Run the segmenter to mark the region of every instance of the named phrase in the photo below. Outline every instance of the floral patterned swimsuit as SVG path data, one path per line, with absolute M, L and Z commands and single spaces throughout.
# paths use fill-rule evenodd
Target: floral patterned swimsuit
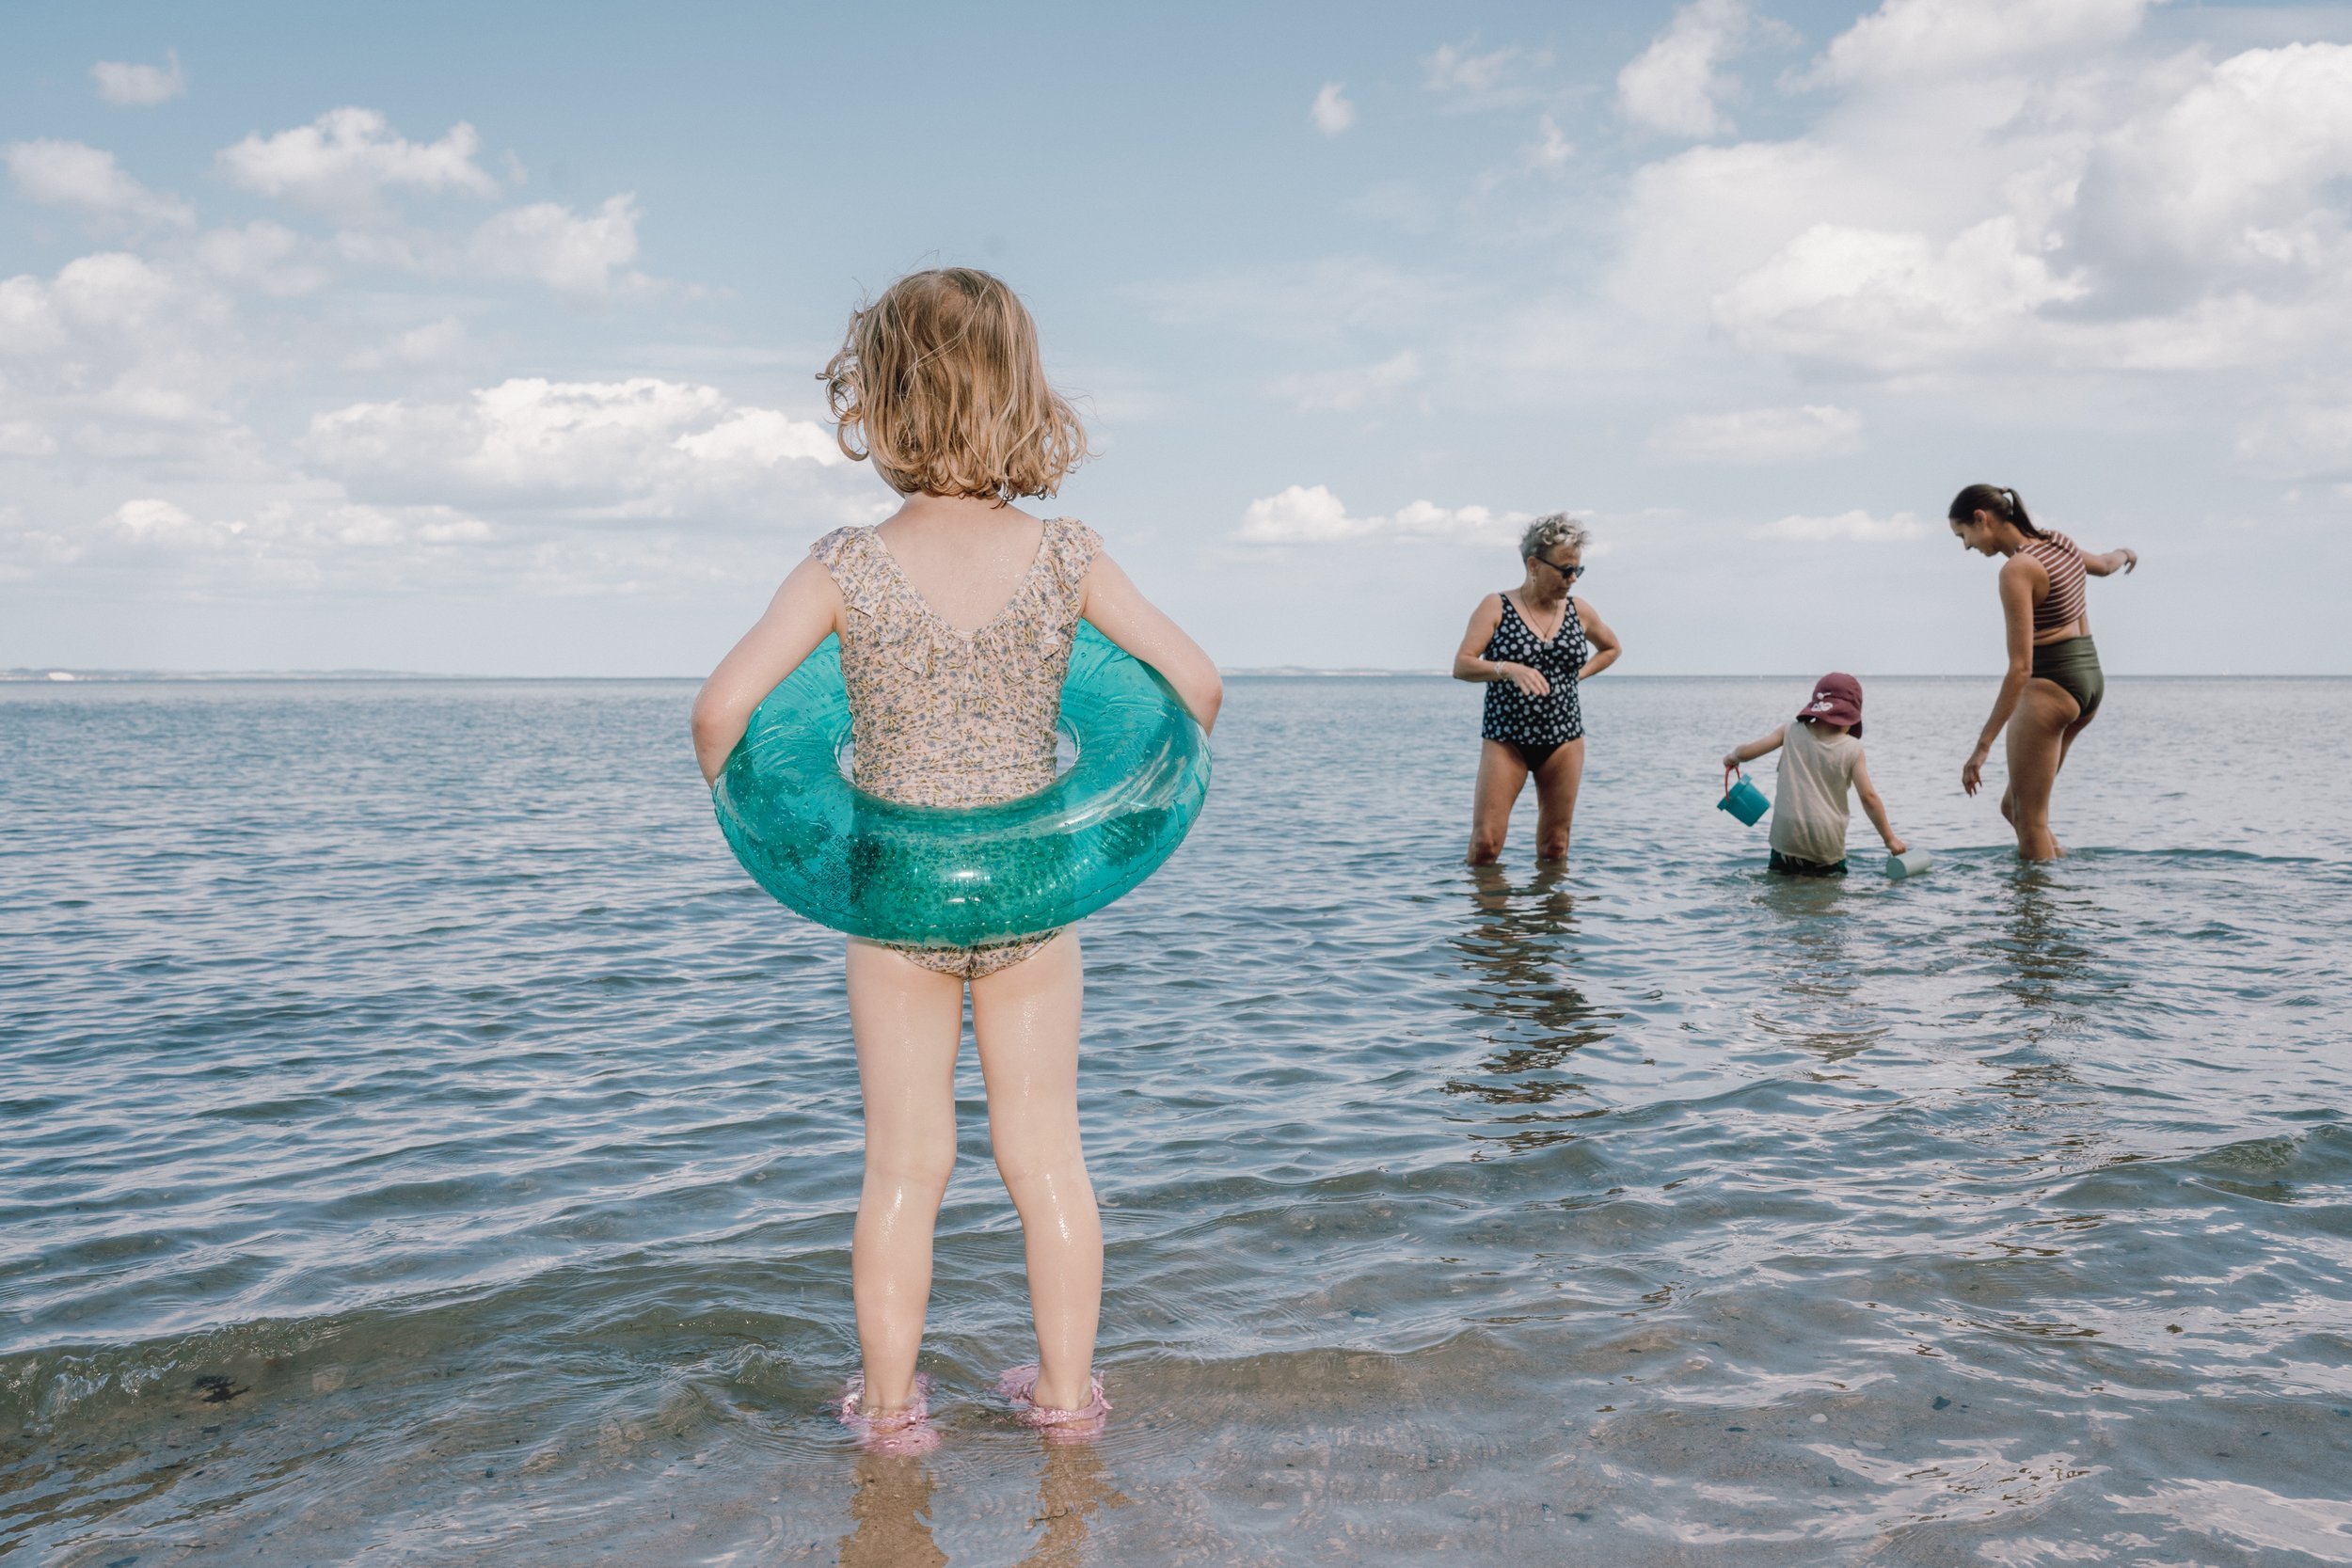
M 944 621 L 915 590 L 873 528 L 842 528 L 817 541 L 811 551 L 828 569 L 848 606 L 839 657 L 852 717 L 853 780 L 860 789 L 902 803 L 945 806 L 988 805 L 1041 790 L 1054 781 L 1060 693 L 1083 602 L 1083 580 L 1101 542 L 1098 534 L 1073 518 L 1046 519 L 1037 556 L 1004 609 L 977 631 L 966 633 Z M 1037 953 L 1058 933 L 1051 932 L 1008 943 L 964 949 L 890 946 L 926 968 L 969 979 L 997 973 Z

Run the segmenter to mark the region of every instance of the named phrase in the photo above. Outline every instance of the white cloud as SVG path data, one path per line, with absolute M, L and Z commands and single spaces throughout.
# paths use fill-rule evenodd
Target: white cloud
M 1556 172 L 1565 167 L 1576 150 L 1552 117 L 1549 113 L 1539 116 L 1537 140 L 1521 149 L 1522 164 L 1530 169 L 1540 172 Z
M 2118 42 L 2136 33 L 2152 0 L 1889 0 L 1835 39 L 1812 74 L 1817 81 L 1890 83 L 1923 77 L 1962 82 L 2049 58 L 2074 56 Z
M 193 214 L 183 203 L 152 193 L 120 169 L 112 152 L 76 142 L 40 139 L 8 144 L 3 150 L 19 193 L 26 199 L 46 205 L 75 207 L 92 214 L 131 217 L 184 226 L 194 222 Z
M 1302 410 L 1350 410 L 1413 382 L 1421 374 L 1419 357 L 1409 349 L 1377 364 L 1348 370 L 1299 373 L 1277 379 L 1268 389 L 1293 401 Z
M 28 420 L 0 420 L 0 456 L 14 457 L 46 457 L 54 454 L 57 449 L 56 439 L 50 432 Z
M 397 367 L 415 371 L 450 365 L 467 357 L 473 345 L 465 323 L 455 316 L 447 316 L 395 333 L 389 341 L 353 356 L 349 362 L 354 369 L 375 370 Z
M 1736 86 L 1721 68 L 1747 40 L 1754 23 L 1742 0 L 1693 0 L 1677 10 L 1667 29 L 1621 71 L 1617 80 L 1619 111 L 1635 123 L 1670 134 L 1698 138 L 1711 137 L 1729 128 L 1719 105 Z
M 1290 486 L 1274 496 L 1251 501 L 1232 539 L 1241 544 L 1273 546 L 1328 544 L 1371 537 L 1485 543 L 1513 538 L 1534 514 L 1494 512 L 1481 505 L 1445 508 L 1424 499 L 1413 501 L 1392 514 L 1355 517 L 1326 485 Z
M 257 220 L 242 227 L 213 230 L 198 239 L 195 251 L 198 261 L 215 276 L 229 283 L 254 288 L 274 295 L 288 296 L 313 292 L 331 280 L 327 269 L 298 260 L 305 247 L 302 238 L 286 227 L 267 220 Z
M 626 267 L 637 256 L 636 214 L 632 193 L 611 198 L 592 214 L 582 217 L 557 203 L 537 203 L 504 212 L 485 222 L 473 236 L 469 251 L 476 262 L 492 275 L 532 279 L 577 298 L 600 298 L 613 288 L 615 269 Z M 624 274 L 623 281 L 644 281 L 638 275 Z
M 91 66 L 90 73 L 100 96 L 107 103 L 127 106 L 151 106 L 179 96 L 185 90 L 185 76 L 175 51 L 168 51 L 167 67 L 136 63 L 102 61 Z
M 2234 455 L 2241 467 L 2269 477 L 2297 479 L 2339 477 L 2352 473 L 2352 403 L 2272 411 L 2241 435 L 2235 445 Z
M 604 383 L 515 379 L 474 392 L 462 403 L 361 403 L 314 416 L 302 446 L 308 456 L 366 500 L 547 509 L 580 518 L 772 515 L 796 499 L 779 481 L 846 464 L 827 429 L 770 409 L 736 406 L 715 388 L 647 378 Z
M 1185 280 L 1132 285 L 1124 292 L 1140 300 L 1159 321 L 1178 325 L 1210 322 L 1232 325 L 1277 341 L 1311 341 L 1342 337 L 1363 327 L 1389 332 L 1409 332 L 1454 312 L 1462 291 L 1449 279 L 1404 270 L 1375 257 L 1340 256 L 1311 262 L 1227 269 Z
M 384 114 L 358 106 L 331 110 L 312 123 L 265 137 L 256 133 L 217 154 L 221 166 L 238 184 L 267 197 L 283 199 L 350 221 L 373 220 L 383 214 L 385 189 L 395 186 L 422 191 L 450 191 L 485 198 L 498 194 L 498 182 L 473 162 L 481 144 L 472 125 L 460 122 L 435 143 L 413 143 L 391 132 Z
M 254 595 L 326 588 L 380 591 L 469 575 L 469 559 L 498 541 L 498 531 L 481 519 L 438 505 L 387 509 L 314 493 L 264 499 L 243 511 L 195 510 L 159 495 L 136 496 L 100 515 L 35 524 L 17 514 L 0 514 L 0 578 L 56 578 L 74 572 L 101 574 L 118 592 L 126 577 L 151 573 L 164 596 L 185 598 Z
M 1311 105 L 1309 117 L 1315 129 L 1328 136 L 1336 136 L 1352 127 L 1357 118 L 1356 106 L 1345 96 L 1343 83 L 1333 81 L 1323 84 Z
M 1862 419 L 1857 412 L 1834 405 L 1811 404 L 1793 407 L 1769 407 L 1717 414 L 1686 416 L 1672 422 L 1648 439 L 1649 451 L 1674 461 L 1703 464 L 1763 464 L 1805 461 L 1860 451 Z
M 1740 278 L 1713 301 L 1715 322 L 1737 342 L 1802 359 L 1847 365 L 1888 374 L 1935 368 L 1953 361 L 1985 361 L 2011 355 L 2043 306 L 2080 299 L 2089 286 L 2020 247 L 2017 220 L 2004 215 L 1977 224 L 1939 248 L 1923 236 L 1820 224 L 1804 232 L 1763 266 Z
M 1882 519 L 1859 509 L 1833 515 L 1788 515 L 1751 530 L 1752 536 L 1764 539 L 1806 542 L 1889 543 L 1925 538 L 1931 532 L 1927 524 L 1907 511 Z
M 29 420 L 84 455 L 124 458 L 166 441 L 176 450 L 218 441 L 229 426 L 223 408 L 246 358 L 230 324 L 228 302 L 213 289 L 127 252 L 103 252 L 74 260 L 47 280 L 26 274 L 0 280 L 0 418 Z M 161 427 L 179 427 L 180 435 L 168 436 Z
M 1428 90 L 1456 95 L 1461 107 L 1484 107 L 1521 101 L 1528 95 L 1518 80 L 1526 71 L 1551 64 L 1549 51 L 1530 51 L 1517 44 L 1481 53 L 1474 38 L 1461 43 L 1441 45 L 1424 59 L 1424 86 Z
M 2205 78 L 2156 111 L 2131 119 L 2101 138 L 2081 177 L 2075 227 L 2078 246 L 2126 288 L 2172 293 L 2226 279 L 2270 292 L 2321 280 L 2339 287 L 2352 271 L 2341 185 L 2352 173 L 2352 46 L 2302 44 L 2243 53 L 2213 68 Z

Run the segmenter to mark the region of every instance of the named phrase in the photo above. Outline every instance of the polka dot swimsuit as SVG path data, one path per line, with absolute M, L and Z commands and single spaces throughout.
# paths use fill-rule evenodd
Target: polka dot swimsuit
M 1568 597 L 1557 634 L 1549 641 L 1538 639 L 1505 593 L 1501 619 L 1481 657 L 1492 661 L 1522 664 L 1541 672 L 1551 684 L 1549 695 L 1531 697 L 1506 677 L 1487 683 L 1481 736 L 1513 746 L 1531 769 L 1539 768 L 1553 750 L 1583 736 L 1577 674 L 1588 658 L 1588 643 L 1572 596 Z

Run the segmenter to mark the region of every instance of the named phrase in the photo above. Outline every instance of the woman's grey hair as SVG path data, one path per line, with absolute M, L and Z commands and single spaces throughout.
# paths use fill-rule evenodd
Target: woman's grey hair
M 1521 537 L 1520 554 L 1523 559 L 1539 557 L 1549 560 L 1550 551 L 1565 546 L 1581 551 L 1589 543 L 1589 533 L 1586 528 L 1564 513 L 1555 513 L 1537 517 L 1528 525 Z

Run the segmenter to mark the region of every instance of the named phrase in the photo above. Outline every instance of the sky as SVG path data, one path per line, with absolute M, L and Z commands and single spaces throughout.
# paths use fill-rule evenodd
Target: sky
M 1135 578 L 1228 666 L 1441 668 L 1481 594 L 1518 581 L 1517 531 L 1533 515 L 1567 509 L 1594 531 L 1581 595 L 1619 632 L 1628 673 L 1987 673 L 2003 662 L 1994 563 L 1961 553 L 1942 517 L 1963 483 L 2014 485 L 2039 521 L 2144 562 L 2091 587 L 2092 623 L 2111 673 L 2352 673 L 2352 8 L 2059 0 L 1420 6 L 465 6 L 9 7 L 0 24 L 0 668 L 405 671 L 517 675 L 694 675 L 709 669 L 818 534 L 888 515 L 890 492 L 834 448 L 816 378 L 856 305 L 910 269 L 975 264 L 1004 276 L 1037 315 L 1049 372 L 1086 418 L 1095 452 L 1041 510 L 1088 519 Z

